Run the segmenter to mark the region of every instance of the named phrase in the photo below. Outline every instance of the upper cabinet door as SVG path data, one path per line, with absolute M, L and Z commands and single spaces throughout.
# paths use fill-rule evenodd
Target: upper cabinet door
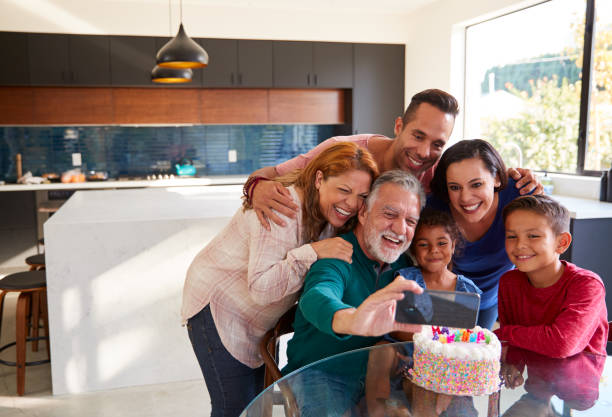
M 404 110 L 404 45 L 362 44 L 354 44 L 354 71 L 353 108 L 353 133 L 379 133 L 393 138 L 394 119 L 402 115 Z
M 71 84 L 76 85 L 110 85 L 111 81 L 110 70 L 110 42 L 108 36 L 86 35 L 69 35 L 69 53 L 71 76 Z
M 311 86 L 321 88 L 353 88 L 353 44 L 347 43 L 315 42 L 313 45 L 313 70 L 314 74 L 311 81 Z
M 314 86 L 314 75 L 312 69 L 312 60 L 313 48 L 311 42 L 277 41 L 273 41 L 274 53 L 274 86 L 282 88 L 301 88 Z
M 136 36 L 110 36 L 110 59 L 111 81 L 112 85 L 121 86 L 149 86 L 153 85 L 151 78 L 151 72 L 155 66 L 156 44 L 156 38 L 152 37 Z
M 30 33 L 28 36 L 28 48 L 30 75 L 30 83 L 35 86 L 40 85 L 65 85 L 71 83 L 71 76 L 69 68 L 69 46 L 68 35 L 58 34 L 46 34 Z
M 238 40 L 238 58 L 237 83 L 239 87 L 264 88 L 272 87 L 274 83 L 273 80 L 273 50 L 272 41 L 258 40 Z
M 6 32 L 0 32 L 0 51 L 2 51 L 4 65 L 0 65 L 0 85 L 29 85 L 28 53 L 28 37 L 27 33 Z
M 202 69 L 203 87 L 234 87 L 238 86 L 238 41 L 230 39 L 202 39 L 201 41 L 204 48 L 207 52 L 209 56 L 209 65 Z

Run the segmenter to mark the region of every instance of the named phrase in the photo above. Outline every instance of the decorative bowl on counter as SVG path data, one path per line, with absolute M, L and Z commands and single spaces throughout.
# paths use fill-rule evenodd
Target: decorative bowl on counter
M 55 173 L 45 173 L 40 176 L 48 181 L 53 183 L 62 181 L 61 180 L 61 176 L 59 174 Z
M 102 171 L 89 171 L 86 176 L 86 180 L 89 181 L 106 181 L 108 178 L 108 172 Z

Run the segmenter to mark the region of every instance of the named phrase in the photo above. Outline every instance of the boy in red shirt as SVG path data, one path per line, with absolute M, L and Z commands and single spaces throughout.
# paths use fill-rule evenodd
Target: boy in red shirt
M 584 351 L 606 355 L 608 324 L 604 285 L 599 275 L 558 258 L 569 247 L 571 240 L 569 229 L 570 217 L 567 209 L 551 198 L 544 195 L 530 195 L 517 198 L 504 208 L 503 215 L 506 230 L 505 245 L 509 258 L 517 268 L 504 274 L 500 279 L 498 295 L 500 328 L 495 331 L 499 339 L 515 346 L 555 358 L 568 357 Z

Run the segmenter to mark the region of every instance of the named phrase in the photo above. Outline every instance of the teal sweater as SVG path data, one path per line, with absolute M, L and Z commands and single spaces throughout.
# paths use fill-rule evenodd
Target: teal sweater
M 332 319 L 335 312 L 339 310 L 359 306 L 368 296 L 387 285 L 393 280 L 395 270 L 411 265 L 409 258 L 403 255 L 381 273 L 379 263 L 366 257 L 359 245 L 356 236 L 351 232 L 340 236 L 353 245 L 352 264 L 337 259 L 327 258 L 316 261 L 306 276 L 303 293 L 300 299 L 294 323 L 294 336 L 288 343 L 287 354 L 289 363 L 281 370 L 284 375 L 313 362 L 336 354 L 374 345 L 382 337 L 367 337 L 336 334 L 332 329 Z M 350 367 L 334 366 L 334 371 L 340 374 L 365 374 L 365 368 L 367 357 L 362 355 L 365 361 L 357 367 L 354 361 Z

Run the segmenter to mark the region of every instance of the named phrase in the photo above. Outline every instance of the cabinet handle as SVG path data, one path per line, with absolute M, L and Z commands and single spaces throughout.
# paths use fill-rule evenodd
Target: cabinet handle
M 315 86 L 318 85 L 318 76 L 316 73 L 314 76 L 314 84 Z
M 310 85 L 310 73 L 308 73 L 307 76 L 307 85 Z
M 232 72 L 230 77 L 231 81 L 231 85 L 234 85 L 234 73 Z
M 238 73 L 238 85 L 242 85 L 242 73 Z

